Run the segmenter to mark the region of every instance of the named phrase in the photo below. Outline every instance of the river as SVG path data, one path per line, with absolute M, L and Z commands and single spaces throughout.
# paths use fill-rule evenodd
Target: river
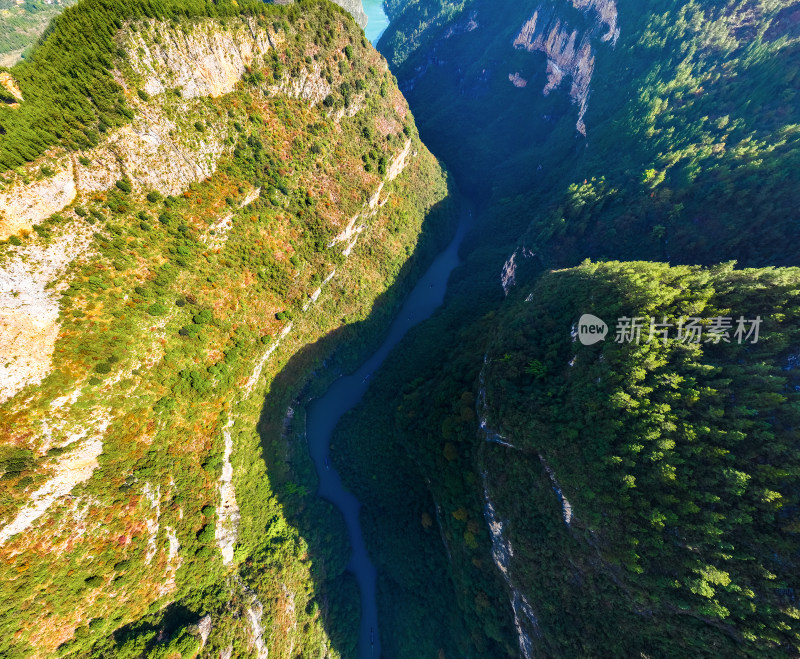
M 371 376 L 378 369 L 389 353 L 412 327 L 430 316 L 442 304 L 451 272 L 459 264 L 458 251 L 472 218 L 471 209 L 464 204 L 455 237 L 446 249 L 439 254 L 408 296 L 381 346 L 354 374 L 337 379 L 323 396 L 309 406 L 307 418 L 307 437 L 310 453 L 320 481 L 318 495 L 334 504 L 342 512 L 353 551 L 348 568 L 356 577 L 360 589 L 362 613 L 359 636 L 359 658 L 370 659 L 380 656 L 376 592 L 376 570 L 371 562 L 366 549 L 359 520 L 360 503 L 355 496 L 344 488 L 340 476 L 330 464 L 329 447 L 333 432 L 341 417 L 361 400 L 370 383 Z
M 362 0 L 362 4 L 365 12 L 368 18 L 368 23 L 365 29 L 365 33 L 369 41 L 374 45 L 389 25 L 389 20 L 384 10 L 383 0 Z

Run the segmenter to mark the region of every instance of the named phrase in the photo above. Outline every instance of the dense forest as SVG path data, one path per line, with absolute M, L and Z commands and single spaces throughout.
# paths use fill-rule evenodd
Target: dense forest
M 606 262 L 548 274 L 505 305 L 489 348 L 485 373 L 488 421 L 514 448 L 495 444 L 484 453 L 493 498 L 508 517 L 508 534 L 515 551 L 513 578 L 528 596 L 538 614 L 542 638 L 538 641 L 549 656 L 601 655 L 629 656 L 639 651 L 667 656 L 794 656 L 800 646 L 794 589 L 797 582 L 798 498 L 796 427 L 798 423 L 798 292 L 800 273 L 797 269 L 735 270 L 732 263 L 707 269 L 638 262 Z M 586 310 L 607 321 L 611 331 L 604 342 L 588 347 L 574 341 L 570 331 Z M 657 330 L 644 329 L 639 342 L 614 330 L 622 317 L 657 318 Z M 678 337 L 680 318 L 700 317 L 703 335 Z M 571 507 L 568 523 L 559 521 L 560 495 Z M 713 318 L 732 317 L 729 329 L 715 333 Z M 739 316 L 746 320 L 746 335 L 735 336 Z M 762 319 L 758 336 L 750 335 L 751 319 Z
M 400 60 L 394 56 L 393 40 L 406 44 L 411 31 L 400 14 L 383 36 L 379 47 L 395 64 L 401 87 L 418 114 L 421 133 L 427 144 L 448 163 L 468 189 L 508 226 L 507 239 L 518 240 L 540 255 L 547 267 L 578 264 L 583 258 L 647 259 L 706 264 L 735 258 L 743 265 L 792 265 L 798 256 L 792 236 L 796 212 L 798 141 L 795 98 L 800 60 L 795 9 L 792 2 L 712 2 L 664 0 L 644 6 L 631 0 L 608 3 L 621 30 L 616 41 L 593 35 L 599 19 L 590 7 L 578 12 L 567 0 L 551 3 L 555 14 L 550 23 L 536 23 L 543 42 L 554 41 L 552 61 L 565 69 L 575 63 L 559 50 L 570 33 L 589 41 L 593 58 L 581 74 L 591 76 L 585 117 L 586 137 L 575 130 L 580 104 L 569 98 L 569 78 L 543 96 L 550 79 L 547 54 L 514 45 L 534 8 L 508 1 L 449 3 L 432 0 L 404 5 L 407 11 L 425 12 L 418 28 L 428 41 Z M 435 29 L 433 17 L 446 10 L 449 22 Z
M 371 553 L 379 568 L 382 641 L 388 657 L 442 653 L 446 656 L 795 656 L 798 651 L 796 595 L 797 497 L 797 272 L 798 261 L 794 229 L 798 207 L 796 79 L 798 68 L 798 14 L 793 2 L 605 2 L 620 28 L 618 38 L 591 41 L 594 59 L 583 134 L 576 128 L 580 106 L 569 96 L 571 80 L 545 95 L 548 54 L 512 46 L 535 8 L 514 2 L 388 3 L 393 21 L 379 44 L 419 120 L 421 136 L 449 165 L 478 208 L 476 230 L 468 237 L 443 310 L 399 346 L 357 409 L 345 418 L 335 437 L 334 459 L 361 500 Z M 538 24 L 545 34 L 556 25 L 592 36 L 600 18 L 587 3 L 553 2 L 553 22 Z M 577 342 L 577 321 L 588 312 L 608 323 L 607 340 L 591 347 Z M 641 343 L 615 343 L 618 318 L 642 318 Z M 699 344 L 677 339 L 682 317 L 697 317 L 703 333 Z M 762 320 L 758 342 L 737 340 L 738 318 Z M 506 564 L 497 551 L 503 541 L 514 551 Z M 391 464 L 376 463 L 364 455 L 391 456 Z M 648 342 L 652 318 L 658 333 Z

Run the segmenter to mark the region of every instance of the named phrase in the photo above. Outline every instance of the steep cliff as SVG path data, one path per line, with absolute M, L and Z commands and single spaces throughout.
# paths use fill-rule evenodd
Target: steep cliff
M 381 43 L 419 120 L 421 136 L 445 159 L 476 206 L 476 220 L 443 310 L 399 347 L 333 440 L 348 484 L 363 504 L 362 519 L 371 556 L 378 566 L 382 648 L 391 656 L 726 656 L 793 656 L 797 654 L 797 452 L 797 268 L 799 258 L 792 220 L 799 200 L 796 90 L 798 37 L 796 2 L 576 2 L 446 1 L 392 2 L 394 20 Z M 604 340 L 584 346 L 577 323 L 583 314 L 596 314 L 608 331 Z M 693 319 L 704 339 L 691 342 L 682 329 Z M 760 318 L 761 338 L 739 342 Z M 639 327 L 632 333 L 616 329 L 626 319 Z M 446 6 L 455 13 L 437 24 Z
M 3 241 L 0 245 L 0 473 L 0 552 L 3 562 L 0 652 L 15 656 L 168 656 L 199 651 L 220 656 L 338 656 L 351 652 L 355 627 L 344 613 L 358 604 L 345 575 L 343 539 L 293 471 L 285 471 L 285 437 L 269 429 L 274 417 L 334 350 L 340 369 L 356 356 L 390 312 L 406 278 L 420 268 L 438 227 L 446 226 L 448 183 L 436 161 L 419 141 L 413 119 L 385 64 L 347 14 L 327 2 L 307 0 L 286 7 L 219 3 L 212 8 L 163 3 L 157 8 L 85 0 L 63 14 L 28 63 L 11 69 L 3 85 L 19 92 L 0 117 L 6 135 L 21 135 L 18 123 L 49 109 L 37 66 L 51 65 L 48 86 L 57 87 L 59 61 L 80 61 L 83 43 L 64 39 L 86 20 L 108 37 L 91 56 L 107 62 L 117 117 L 99 107 L 96 139 L 81 147 L 71 138 L 45 134 L 46 152 L 0 175 Z M 312 532 L 299 534 L 292 517 L 299 508 L 319 514 Z M 84 79 L 85 70 L 72 67 L 73 79 Z
M 361 0 L 333 0 L 339 5 L 349 12 L 363 29 L 367 23 L 367 16 L 364 10 Z
M 563 23 L 556 8 L 542 4 L 533 13 L 514 40 L 513 46 L 532 52 L 543 52 L 547 57 L 547 83 L 543 91 L 544 96 L 558 88 L 567 77 L 571 80 L 570 97 L 578 107 L 578 117 L 576 128 L 581 134 L 586 135 L 586 126 L 584 120 L 588 104 L 595 59 L 594 40 L 598 39 L 615 45 L 619 35 L 616 6 L 613 0 L 572 0 L 575 8 L 594 13 L 596 17 L 590 28 L 582 32 L 571 28 L 568 23 Z

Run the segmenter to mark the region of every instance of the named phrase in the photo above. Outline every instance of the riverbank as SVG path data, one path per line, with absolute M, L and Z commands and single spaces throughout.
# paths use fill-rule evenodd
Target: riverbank
M 305 440 L 307 402 L 320 397 L 334 380 L 354 369 L 378 348 L 402 302 L 436 256 L 452 238 L 458 221 L 457 194 L 451 180 L 448 196 L 437 203 L 416 228 L 405 223 L 399 214 L 387 223 L 388 232 L 366 233 L 351 258 L 369 257 L 370 263 L 383 263 L 383 271 L 364 270 L 361 280 L 351 282 L 348 297 L 379 280 L 393 282 L 359 318 L 347 318 L 348 322 L 297 352 L 274 379 L 266 398 L 258 426 L 262 452 L 270 483 L 290 523 L 297 531 L 314 578 L 314 600 L 330 636 L 332 657 L 351 656 L 355 653 L 360 615 L 360 597 L 356 581 L 347 570 L 350 552 L 345 525 L 340 514 L 327 502 L 315 496 L 319 483 Z M 401 268 L 394 275 L 386 269 L 390 264 L 379 256 L 399 237 L 407 234 L 406 255 Z M 345 291 L 331 291 L 317 302 L 304 324 L 314 324 L 316 318 L 326 318 L 336 313 L 330 308 Z M 403 199 L 412 193 L 409 182 L 393 192 L 392 199 Z M 396 215 L 390 202 L 385 211 Z
M 392 350 L 413 326 L 430 317 L 443 302 L 450 273 L 459 263 L 458 251 L 470 223 L 473 211 L 465 205 L 462 209 L 456 234 L 446 249 L 439 254 L 408 296 L 390 328 L 384 341 L 376 351 L 355 373 L 338 379 L 321 398 L 311 403 L 306 420 L 306 438 L 311 457 L 315 465 L 319 482 L 318 495 L 335 506 L 343 514 L 352 551 L 347 567 L 356 577 L 361 597 L 361 617 L 359 637 L 359 657 L 380 656 L 380 647 L 376 591 L 376 572 L 367 552 L 359 520 L 360 502 L 343 487 L 341 476 L 332 465 L 329 447 L 335 428 L 342 416 L 360 401 L 370 384 L 370 380 Z

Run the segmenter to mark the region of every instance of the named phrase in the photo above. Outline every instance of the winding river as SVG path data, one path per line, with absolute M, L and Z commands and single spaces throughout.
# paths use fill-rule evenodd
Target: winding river
M 309 406 L 307 418 L 307 436 L 310 454 L 315 464 L 320 483 L 318 495 L 334 504 L 343 514 L 353 552 L 347 568 L 355 574 L 360 590 L 362 610 L 359 637 L 359 658 L 368 659 L 380 656 L 376 591 L 376 570 L 369 558 L 365 545 L 359 520 L 360 503 L 353 494 L 345 489 L 340 476 L 330 464 L 329 447 L 333 432 L 341 417 L 358 403 L 369 386 L 371 376 L 380 366 L 391 350 L 413 326 L 430 316 L 443 301 L 450 273 L 459 264 L 458 251 L 470 223 L 473 211 L 464 205 L 455 237 L 446 249 L 438 255 L 428 270 L 421 278 L 407 298 L 381 346 L 354 374 L 343 377 L 334 382 L 324 395 Z
M 389 24 L 389 20 L 384 10 L 383 0 L 362 0 L 362 4 L 365 12 L 368 18 L 368 22 L 364 32 L 369 40 L 374 46 Z

